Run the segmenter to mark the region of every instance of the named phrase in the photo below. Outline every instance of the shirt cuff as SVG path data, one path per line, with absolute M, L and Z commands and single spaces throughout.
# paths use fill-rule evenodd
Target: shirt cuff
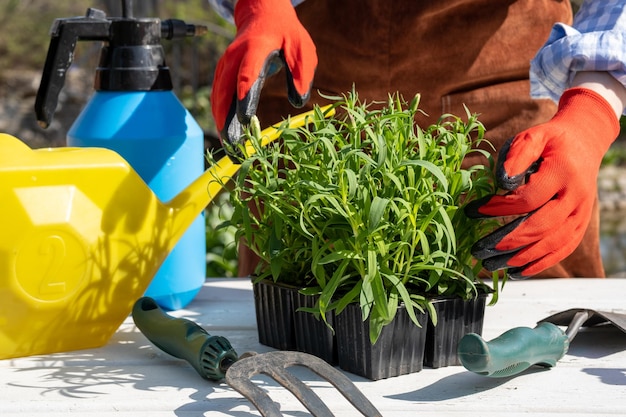
M 618 31 L 608 31 L 581 33 L 569 26 L 562 24 L 557 24 L 553 29 L 548 41 L 531 62 L 530 76 L 531 84 L 531 96 L 538 98 L 550 98 L 556 102 L 565 89 L 569 87 L 576 73 L 580 71 L 607 71 L 626 87 L 626 34 Z
M 576 73 L 580 71 L 606 71 L 626 87 L 626 3 L 622 0 L 586 0 L 574 20 L 573 26 L 560 23 L 555 24 L 547 41 L 531 62 L 530 74 L 531 96 L 535 98 L 549 98 L 557 102 L 565 89 L 569 88 Z

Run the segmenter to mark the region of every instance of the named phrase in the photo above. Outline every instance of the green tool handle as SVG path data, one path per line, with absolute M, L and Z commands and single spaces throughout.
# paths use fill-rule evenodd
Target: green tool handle
M 474 332 L 464 336 L 458 344 L 458 357 L 465 368 L 478 374 L 493 377 L 507 377 L 515 375 L 527 369 L 533 365 L 539 365 L 549 367 L 555 366 L 557 361 L 565 355 L 569 346 L 569 340 L 566 334 L 557 326 L 548 322 L 543 322 L 533 329 L 526 327 L 520 327 L 509 330 L 493 340 L 487 342 Z
M 175 357 L 186 360 L 204 378 L 217 381 L 222 379 L 230 365 L 238 360 L 238 356 L 227 339 L 220 336 L 212 336 L 196 323 L 184 318 L 174 318 L 163 312 L 154 300 L 148 297 L 143 297 L 136 302 L 132 311 L 133 320 L 141 332 L 158 348 Z

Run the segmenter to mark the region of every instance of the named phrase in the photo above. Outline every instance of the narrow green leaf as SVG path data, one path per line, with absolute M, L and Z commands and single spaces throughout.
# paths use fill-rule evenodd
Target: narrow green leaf
M 385 210 L 389 202 L 388 199 L 375 196 L 370 207 L 369 216 L 368 226 L 368 230 L 371 234 L 377 228 L 383 218 Z

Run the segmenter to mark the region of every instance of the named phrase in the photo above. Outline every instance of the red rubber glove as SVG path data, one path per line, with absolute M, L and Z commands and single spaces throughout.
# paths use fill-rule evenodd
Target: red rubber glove
M 289 0 L 238 0 L 234 12 L 234 17 L 237 33 L 235 38 L 218 62 L 215 74 L 211 102 L 213 115 L 222 139 L 228 145 L 239 145 L 243 125 L 248 124 L 251 118 L 256 112 L 260 95 L 265 79 L 278 71 L 284 64 L 286 68 L 288 96 L 290 102 L 296 107 L 302 107 L 310 97 L 310 91 L 317 63 L 316 48 L 308 33 L 298 19 L 294 8 Z
M 511 191 L 503 195 L 494 195 L 468 204 L 466 214 L 473 218 L 524 215 L 476 242 L 472 251 L 475 257 L 483 260 L 483 266 L 490 271 L 507 268 L 510 278 L 525 278 L 536 274 L 559 262 L 572 253 L 581 241 L 589 222 L 597 192 L 597 176 L 603 156 L 618 135 L 620 127 L 613 109 L 603 97 L 591 90 L 583 88 L 572 88 L 564 92 L 560 100 L 557 113 L 550 121 L 522 132 L 507 142 L 500 151 L 496 173 L 499 188 Z

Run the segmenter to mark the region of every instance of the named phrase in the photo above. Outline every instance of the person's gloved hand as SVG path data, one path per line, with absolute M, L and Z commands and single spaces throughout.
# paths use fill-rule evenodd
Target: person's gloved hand
M 483 266 L 490 271 L 507 268 L 510 278 L 525 278 L 537 274 L 562 260 L 572 253 L 581 241 L 590 219 L 597 192 L 597 176 L 603 156 L 619 133 L 619 124 L 613 109 L 603 97 L 591 90 L 583 88 L 572 88 L 563 92 L 557 112 L 551 120 L 520 133 L 506 143 L 500 151 L 496 171 L 496 178 L 499 187 L 510 192 L 503 195 L 493 195 L 468 204 L 465 211 L 468 217 L 475 218 L 510 216 L 523 216 L 502 227 L 475 243 L 472 252 L 475 257 L 483 260 Z
M 289 0 L 238 0 L 234 12 L 234 18 L 237 29 L 236 37 L 219 60 L 215 74 L 211 102 L 213 115 L 222 140 L 228 145 L 238 145 L 242 132 L 242 125 L 247 125 L 257 109 L 259 98 L 265 79 L 275 73 L 284 65 L 286 70 L 288 95 L 289 101 L 296 107 L 302 107 L 310 97 L 310 91 L 317 62 L 316 48 L 311 38 L 298 19 L 294 8 Z

